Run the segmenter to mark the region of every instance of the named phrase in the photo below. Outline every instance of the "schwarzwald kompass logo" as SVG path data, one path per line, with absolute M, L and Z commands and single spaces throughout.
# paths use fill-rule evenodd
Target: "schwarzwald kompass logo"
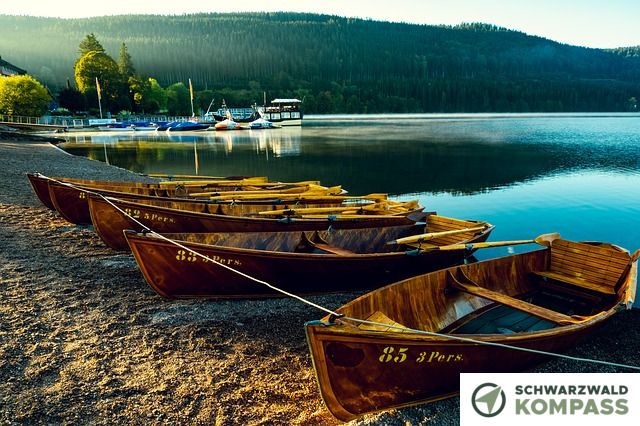
M 502 412 L 506 403 L 506 397 L 504 392 L 501 387 L 493 383 L 485 383 L 478 386 L 474 391 L 471 398 L 472 406 L 476 413 L 484 417 L 492 417 L 496 416 Z

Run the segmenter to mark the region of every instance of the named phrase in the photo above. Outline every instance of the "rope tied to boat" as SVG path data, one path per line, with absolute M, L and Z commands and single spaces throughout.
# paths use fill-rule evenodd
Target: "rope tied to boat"
M 356 323 L 367 325 L 379 326 L 396 329 L 400 331 L 457 341 L 462 342 L 488 346 L 499 347 L 505 349 L 515 350 L 547 356 L 561 358 L 574 361 L 591 363 L 640 371 L 640 366 L 636 366 L 625 364 L 587 358 L 579 357 L 533 349 L 493 342 L 483 341 L 465 337 L 458 335 L 444 334 L 415 329 L 399 325 L 364 320 L 347 316 L 336 317 L 334 322 L 352 321 Z
M 168 238 L 163 235 L 156 232 L 123 210 L 102 194 L 94 193 L 121 213 L 141 227 L 145 231 L 149 234 L 168 242 L 205 260 L 222 267 L 230 271 L 287 296 L 300 301 L 325 312 L 329 314 L 340 316 L 340 315 L 333 311 L 320 305 L 314 303 L 299 296 L 281 289 L 267 282 L 254 277 L 200 253 L 182 244 L 175 240 Z
M 445 334 L 416 329 L 403 326 L 372 321 L 346 316 L 302 297 L 279 288 L 267 282 L 254 277 L 200 253 L 176 241 L 156 232 L 123 210 L 105 196 L 94 191 L 89 191 L 75 185 L 48 178 L 49 179 L 86 192 L 98 196 L 132 221 L 139 225 L 144 232 L 168 242 L 201 258 L 266 287 L 329 314 L 329 322 L 319 322 L 324 325 L 331 326 L 340 323 L 347 326 L 356 327 L 344 321 L 351 321 L 355 323 L 396 329 L 405 332 L 478 345 L 490 346 L 547 356 L 582 362 L 640 371 L 640 366 L 631 365 L 587 358 L 579 357 L 504 344 L 503 343 L 483 341 L 465 337 L 459 335 Z

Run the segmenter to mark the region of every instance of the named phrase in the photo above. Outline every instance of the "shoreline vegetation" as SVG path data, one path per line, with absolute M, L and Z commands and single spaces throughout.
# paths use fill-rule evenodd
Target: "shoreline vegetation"
M 24 174 L 37 171 L 48 175 L 111 180 L 144 180 L 140 175 L 99 162 L 65 154 L 46 141 L 14 132 L 0 132 L 0 155 L 7 160 L 0 171 L 0 399 L 0 424 L 72 423 L 77 424 L 294 424 L 337 424 L 322 403 L 317 387 L 303 331 L 303 322 L 320 318 L 323 313 L 291 299 L 217 301 L 168 301 L 156 295 L 144 281 L 132 257 L 106 249 L 90 227 L 70 225 L 38 202 Z M 622 312 L 568 355 L 637 365 L 640 348 L 640 310 Z M 459 399 L 453 399 L 364 417 L 351 424 L 430 424 L 458 425 Z M 556 359 L 534 369 L 539 372 L 616 372 L 613 367 Z M 356 293 L 315 296 L 312 301 L 333 309 L 356 297 Z
M 56 95 L 61 107 L 84 110 L 98 108 L 95 76 L 101 79 L 104 106 L 113 112 L 153 113 L 167 109 L 169 115 L 191 115 L 188 81 L 193 81 L 195 113 L 206 111 L 212 102 L 216 110 L 224 99 L 229 107 L 244 107 L 263 103 L 263 96 L 302 99 L 305 114 L 324 113 L 498 112 L 637 111 L 640 97 L 640 46 L 612 49 L 595 49 L 569 45 L 488 24 L 470 23 L 453 26 L 435 26 L 385 22 L 312 14 L 283 12 L 173 15 L 128 15 L 73 19 L 0 15 L 0 53 L 18 67 L 26 69 Z M 91 62 L 82 58 L 93 51 Z

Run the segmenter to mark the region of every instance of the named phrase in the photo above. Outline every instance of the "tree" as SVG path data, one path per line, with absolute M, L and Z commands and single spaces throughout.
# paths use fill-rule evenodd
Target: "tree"
M 87 95 L 90 90 L 96 90 L 96 78 L 98 79 L 101 91 L 102 100 L 104 101 L 107 108 L 121 97 L 124 85 L 116 62 L 104 52 L 90 51 L 78 60 L 75 67 L 75 80 L 79 91 Z
M 48 109 L 51 99 L 45 87 L 32 77 L 27 75 L 20 75 L 0 78 L 0 113 L 12 115 L 37 116 L 43 115 Z
M 167 94 L 165 90 L 160 86 L 156 79 L 152 78 L 149 78 L 150 91 L 147 95 L 146 99 L 143 99 L 143 103 L 144 107 L 147 112 L 152 113 L 163 111 L 167 110 Z
M 131 101 L 135 112 L 145 112 L 145 101 L 149 94 L 151 90 L 151 85 L 149 79 L 143 78 L 139 76 L 131 76 L 128 80 L 129 91 L 131 96 Z
M 123 81 L 128 81 L 129 78 L 133 77 L 136 73 L 133 63 L 132 59 L 128 51 L 126 44 L 122 43 L 119 54 L 118 64 L 119 70 L 123 77 Z
M 190 96 L 189 91 L 183 82 L 177 83 L 170 86 L 166 89 L 167 97 L 167 107 L 169 115 L 191 115 Z
M 81 58 L 90 52 L 94 51 L 104 53 L 105 50 L 96 37 L 92 32 L 83 39 L 79 45 L 78 51 Z
M 76 89 L 68 86 L 60 91 L 58 95 L 58 101 L 61 107 L 65 108 L 72 112 L 85 111 L 87 104 L 85 96 L 79 91 Z

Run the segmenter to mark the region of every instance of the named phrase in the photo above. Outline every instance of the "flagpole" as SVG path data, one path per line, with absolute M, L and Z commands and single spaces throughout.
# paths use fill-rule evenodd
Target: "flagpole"
M 194 160 L 195 170 L 195 174 L 198 175 L 199 164 L 198 160 L 197 143 L 195 139 L 194 142 Z
M 103 117 L 101 105 L 101 90 L 97 76 L 95 79 L 96 83 L 96 87 L 98 99 L 100 115 L 101 120 Z
M 189 81 L 190 99 L 191 103 L 192 117 L 195 117 L 194 106 L 194 102 L 193 104 L 194 98 L 193 89 L 191 80 L 189 77 Z

